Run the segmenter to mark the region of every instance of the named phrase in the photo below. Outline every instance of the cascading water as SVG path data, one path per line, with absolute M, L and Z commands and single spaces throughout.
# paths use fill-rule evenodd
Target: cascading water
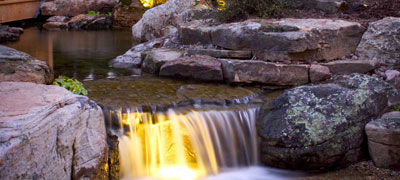
M 112 113 L 122 119 L 120 127 L 120 150 L 121 168 L 124 178 L 129 179 L 142 178 L 147 177 L 159 179 L 197 179 L 227 171 L 234 168 L 253 166 L 257 164 L 258 158 L 255 123 L 258 107 L 249 107 L 245 109 L 235 110 L 193 110 L 184 112 L 180 112 L 170 109 L 166 112 L 162 113 L 145 113 L 137 110 L 133 111 L 115 111 Z

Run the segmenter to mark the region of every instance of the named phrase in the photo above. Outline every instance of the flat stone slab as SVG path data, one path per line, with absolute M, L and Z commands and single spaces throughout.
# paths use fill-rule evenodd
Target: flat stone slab
M 331 60 L 350 55 L 354 52 L 362 36 L 364 29 L 359 23 L 340 20 L 320 19 L 251 19 L 243 22 L 223 24 L 216 26 L 205 25 L 199 21 L 194 21 L 181 25 L 179 30 L 181 41 L 185 44 L 194 44 L 198 43 L 205 44 L 210 44 L 232 50 L 251 50 L 257 59 L 272 61 L 288 61 L 297 60 L 295 61 L 313 60 L 317 61 L 322 60 Z
M 270 63 L 262 61 L 256 60 L 239 60 L 221 59 L 224 75 L 225 80 L 232 83 L 260 83 L 274 85 L 298 85 L 305 84 L 309 82 L 309 65 L 285 64 Z
M 52 82 L 53 78 L 53 74 L 50 70 L 47 64 L 43 61 L 38 60 L 28 54 L 24 53 L 8 47 L 0 45 L 0 82 L 10 81 L 15 82 L 31 82 L 43 84 L 48 84 Z
M 400 117 L 398 113 L 392 113 L 391 115 L 387 115 L 387 117 L 372 121 L 367 124 L 365 129 L 368 137 L 368 141 L 369 151 L 372 159 L 374 163 L 377 167 L 393 169 L 400 170 Z M 394 117 L 395 114 L 398 117 Z
M 226 50 L 208 49 L 188 49 L 187 51 L 188 55 L 205 55 L 217 58 L 223 58 L 242 59 L 251 59 L 252 57 L 252 52 L 250 51 L 245 51 L 235 50 L 237 51 L 231 50 Z
M 169 76 L 187 78 L 198 80 L 207 81 L 223 81 L 223 75 L 222 71 L 221 62 L 214 58 L 209 56 L 205 56 L 195 55 L 197 56 L 184 57 L 171 61 L 166 62 L 161 68 L 159 75 L 162 76 Z
M 84 96 L 75 95 L 63 88 L 57 86 L 37 84 L 25 82 L 0 82 L 0 170 L 0 179 L 64 179 L 68 178 L 77 179 L 93 178 L 104 161 L 106 161 L 107 147 L 104 120 L 101 108 L 95 103 Z
M 378 66 L 378 62 L 376 61 L 353 60 L 352 60 L 338 60 L 340 61 L 335 61 L 327 63 L 321 63 L 321 65 L 328 67 L 331 73 L 335 75 L 348 75 L 354 73 L 359 73 L 363 74 L 373 70 L 377 68 Z
M 160 69 L 162 65 L 169 61 L 175 60 L 183 56 L 184 54 L 182 51 L 173 49 L 161 48 L 157 48 L 159 49 L 154 49 L 147 51 L 143 52 L 141 58 L 142 56 L 142 71 L 154 74 L 158 74 Z

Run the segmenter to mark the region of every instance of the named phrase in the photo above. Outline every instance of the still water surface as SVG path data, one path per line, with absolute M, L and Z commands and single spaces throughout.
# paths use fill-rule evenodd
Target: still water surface
M 36 27 L 31 27 L 26 29 L 25 29 L 19 41 L 7 44 L 5 45 L 30 54 L 40 60 L 46 61 L 54 71 L 56 77 L 63 75 L 75 78 L 82 81 L 107 78 L 114 78 L 118 76 L 128 76 L 132 73 L 128 70 L 111 68 L 108 63 L 117 56 L 125 53 L 134 44 L 131 39 L 131 31 L 70 31 L 64 30 L 52 31 L 42 30 Z

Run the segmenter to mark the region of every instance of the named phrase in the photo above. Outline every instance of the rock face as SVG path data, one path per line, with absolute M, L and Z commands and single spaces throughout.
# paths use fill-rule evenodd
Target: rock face
M 89 16 L 84 14 L 80 14 L 72 18 L 67 23 L 69 29 L 78 30 L 82 29 L 87 30 L 94 30 L 107 29 L 111 29 L 112 27 L 112 18 L 111 16 L 99 15 Z
M 365 127 L 368 138 L 369 151 L 373 161 L 376 166 L 382 168 L 387 168 L 396 170 L 400 170 L 400 141 L 399 143 L 400 135 L 400 117 L 397 113 L 397 117 L 383 118 L 369 122 Z
M 164 65 L 166 62 L 175 60 L 183 56 L 183 52 L 176 50 L 164 48 L 158 48 L 160 49 L 155 49 L 145 52 L 143 52 L 142 57 L 143 61 L 142 64 L 142 71 L 154 74 L 158 74 L 162 65 Z
M 107 160 L 107 146 L 104 121 L 101 108 L 95 103 L 86 97 L 75 95 L 61 87 L 19 82 L 1 82 L 0 87 L 0 129 L 0 178 L 5 179 L 89 179 L 95 175 L 103 162 Z
M 297 65 L 295 64 L 291 65 L 270 63 L 262 61 L 252 60 L 235 60 L 221 59 L 224 74 L 224 78 L 229 82 L 234 83 L 242 82 L 249 83 L 260 83 L 278 85 L 298 85 L 305 84 L 309 82 L 309 69 L 308 65 Z
M 139 0 L 132 0 L 132 1 L 129 5 L 125 5 L 125 4 L 121 2 L 113 8 L 113 18 L 114 20 L 113 27 L 118 28 L 130 28 L 140 20 L 145 11 L 145 9 Z
M 195 55 L 197 56 L 186 57 L 180 58 L 172 61 L 168 61 L 163 65 L 161 67 L 159 75 L 162 76 L 170 76 L 188 78 L 197 80 L 208 81 L 223 81 L 223 75 L 221 66 L 221 62 L 214 58 L 209 56 L 205 56 Z
M 365 75 L 354 74 L 346 76 L 340 76 L 335 79 L 335 83 L 317 85 L 313 86 L 302 86 L 288 90 L 269 105 L 264 107 L 257 125 L 260 138 L 261 159 L 264 164 L 280 168 L 301 169 L 322 169 L 331 168 L 355 162 L 359 160 L 362 155 L 362 145 L 364 141 L 364 127 L 371 120 L 379 116 L 387 106 L 389 96 L 393 96 L 398 92 L 382 80 Z
M 85 14 L 89 11 L 93 11 L 100 12 L 104 13 L 111 12 L 113 8 L 118 2 L 118 0 L 50 0 L 40 5 L 40 8 L 41 14 L 45 16 L 75 16 L 79 14 Z
M 400 18 L 389 17 L 369 24 L 367 32 L 363 36 L 361 41 L 357 48 L 356 53 L 360 58 L 368 60 L 373 60 L 375 59 L 382 62 L 394 67 L 399 68 L 400 66 L 400 41 L 398 40 L 400 36 Z
M 139 40 L 144 41 L 148 41 L 168 34 L 176 28 L 174 27 L 175 21 L 175 17 L 179 14 L 192 7 L 196 4 L 196 0 L 170 0 L 164 4 L 158 6 L 150 9 L 146 11 L 143 15 L 142 19 L 133 26 L 132 29 L 133 37 Z
M 361 38 L 364 28 L 358 23 L 344 21 L 340 20 L 318 19 L 282 19 L 278 20 L 258 19 L 253 19 L 242 22 L 225 24 L 214 26 L 207 25 L 194 21 L 181 25 L 179 30 L 181 41 L 185 44 L 193 44 L 194 39 L 202 39 L 202 41 L 196 41 L 196 43 L 210 44 L 227 49 L 236 50 L 251 50 L 258 59 L 273 61 L 304 60 L 331 60 L 347 56 L 354 52 Z
M 23 33 L 23 29 L 22 28 L 10 27 L 6 25 L 1 25 L 0 23 L 0 43 L 11 41 L 15 41 L 19 40 L 20 35 Z
M 52 82 L 53 78 L 53 74 L 45 62 L 38 60 L 31 56 L 27 54 L 5 46 L 0 45 L 0 82 L 8 81 L 21 82 L 31 82 L 43 84 L 48 84 Z

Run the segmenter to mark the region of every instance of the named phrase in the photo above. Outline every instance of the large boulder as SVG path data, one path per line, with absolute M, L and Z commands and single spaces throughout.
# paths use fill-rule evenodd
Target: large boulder
M 219 59 L 222 63 L 223 71 L 225 80 L 231 83 L 260 83 L 274 85 L 300 85 L 305 84 L 309 82 L 309 65 L 286 64 L 282 64 L 272 63 L 256 60 L 245 60 L 223 59 Z
M 352 75 L 340 76 L 336 78 L 334 83 L 316 85 L 314 86 L 302 86 L 291 89 L 287 91 L 271 103 L 263 108 L 259 119 L 257 125 L 260 138 L 261 160 L 264 164 L 280 168 L 316 170 L 327 169 L 349 164 L 358 161 L 363 155 L 363 143 L 365 143 L 364 129 L 366 124 L 377 117 L 384 111 L 388 104 L 388 98 L 395 95 L 397 91 L 384 81 L 380 79 L 365 75 L 353 74 Z
M 176 22 L 175 22 L 177 15 L 191 8 L 196 4 L 196 0 L 170 0 L 164 4 L 157 6 L 146 11 L 143 15 L 142 19 L 132 27 L 133 38 L 143 41 L 148 41 L 152 39 L 164 36 L 174 31 Z
M 53 79 L 53 74 L 50 70 L 47 64 L 43 61 L 38 60 L 31 56 L 27 54 L 5 46 L 0 45 L 0 82 L 8 81 L 27 82 L 31 82 L 45 84 L 51 83 Z
M 188 78 L 197 80 L 208 81 L 223 81 L 223 75 L 222 71 L 221 62 L 214 58 L 209 56 L 201 55 L 194 55 L 196 56 L 184 57 L 175 60 L 166 62 L 165 64 L 161 66 L 159 76 L 170 76 Z
M 3 179 L 93 179 L 103 162 L 107 160 L 107 148 L 106 135 L 103 114 L 101 108 L 95 103 L 84 96 L 75 95 L 61 87 L 55 86 L 49 86 L 23 82 L 1 82 L 0 87 L 0 176 Z
M 121 2 L 116 5 L 113 10 L 113 19 L 114 21 L 113 26 L 116 28 L 130 28 L 140 20 L 145 11 L 145 9 L 139 0 L 132 0 L 130 4 L 125 4 Z
M 360 43 L 357 48 L 356 53 L 360 58 L 367 60 L 377 60 L 381 62 L 385 63 L 396 68 L 400 68 L 400 41 L 398 40 L 400 37 L 400 18 L 388 17 L 381 20 L 374 22 L 370 23 L 368 29 L 364 34 Z
M 359 23 L 340 20 L 320 19 L 251 19 L 243 22 L 224 24 L 213 26 L 197 21 L 193 21 L 180 25 L 179 33 L 181 41 L 185 44 L 194 44 L 198 43 L 215 45 L 226 49 L 237 50 L 251 50 L 258 59 L 273 61 L 314 60 L 318 61 L 323 60 L 332 60 L 348 56 L 354 52 L 365 29 Z
M 389 115 L 385 115 L 388 117 L 379 119 L 369 122 L 366 126 L 366 132 L 368 139 L 369 152 L 374 163 L 377 167 L 384 168 L 388 168 L 398 170 L 400 170 L 400 141 L 399 143 L 400 135 L 400 119 L 399 112 Z
M 86 13 L 89 11 L 95 11 L 104 13 L 111 12 L 113 8 L 118 2 L 118 0 L 50 0 L 46 2 L 45 2 L 40 5 L 40 10 L 42 15 L 47 16 L 75 16 L 79 14 Z

